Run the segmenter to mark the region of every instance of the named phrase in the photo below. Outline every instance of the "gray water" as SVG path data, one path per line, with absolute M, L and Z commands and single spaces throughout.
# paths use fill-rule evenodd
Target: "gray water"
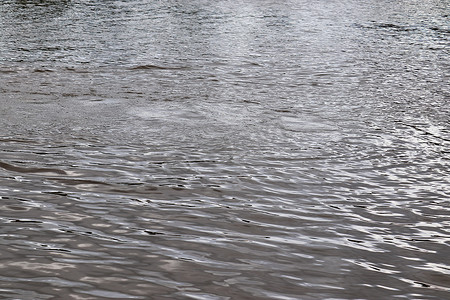
M 4 299 L 450 299 L 450 171 L 449 0 L 277 0 L 132 0 L 14 1 L 0 1 L 0 297 Z

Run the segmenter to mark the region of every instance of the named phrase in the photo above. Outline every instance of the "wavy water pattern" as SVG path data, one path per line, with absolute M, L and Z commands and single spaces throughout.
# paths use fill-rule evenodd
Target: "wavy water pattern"
M 227 0 L 111 1 L 82 0 L 52 1 L 1 1 L 0 5 L 0 299 L 406 299 L 446 299 L 450 297 L 450 115 L 448 75 L 448 2 L 436 0 L 414 1 Z

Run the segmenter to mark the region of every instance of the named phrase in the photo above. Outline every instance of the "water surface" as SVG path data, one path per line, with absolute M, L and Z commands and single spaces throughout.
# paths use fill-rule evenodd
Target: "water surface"
M 113 1 L 78 0 L 68 1 L 1 1 L 0 6 L 0 292 L 2 299 L 444 299 L 450 297 L 450 196 L 449 14 L 448 1 L 264 0 L 232 1 L 223 0 Z

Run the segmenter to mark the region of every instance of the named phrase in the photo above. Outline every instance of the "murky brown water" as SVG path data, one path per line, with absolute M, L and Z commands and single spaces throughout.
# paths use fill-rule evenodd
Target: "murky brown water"
M 0 4 L 0 299 L 442 299 L 450 298 L 450 207 L 449 2 L 445 0 L 400 1 L 372 0 L 296 0 L 276 1 L 137 0 L 5 1 Z

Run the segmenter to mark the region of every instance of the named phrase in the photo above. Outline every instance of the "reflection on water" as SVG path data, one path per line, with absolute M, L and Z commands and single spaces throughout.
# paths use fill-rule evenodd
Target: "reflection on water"
M 448 200 L 450 192 L 448 52 L 448 1 L 268 1 L 138 1 L 7 1 L 0 2 L 0 295 L 5 299 L 444 299 L 450 296 L 450 224 Z

